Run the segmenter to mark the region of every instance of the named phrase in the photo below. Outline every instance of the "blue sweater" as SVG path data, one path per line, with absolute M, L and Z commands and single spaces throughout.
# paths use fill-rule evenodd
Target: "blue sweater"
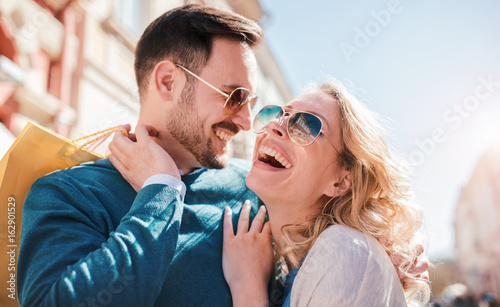
M 250 165 L 240 160 L 233 160 L 229 166 L 222 170 L 210 170 L 181 177 L 187 188 L 184 203 L 177 189 L 156 184 L 145 187 L 137 194 L 107 159 L 84 164 L 68 169 L 52 173 L 37 180 L 31 189 L 23 208 L 21 243 L 18 265 L 18 283 L 20 304 L 24 306 L 231 306 L 231 295 L 223 275 L 222 266 L 223 210 L 228 205 L 236 213 L 233 217 L 235 229 L 242 204 L 247 199 L 252 201 L 252 217 L 256 214 L 259 203 L 257 196 L 247 188 L 244 181 Z M 271 298 L 276 301 L 281 290 L 271 288 Z

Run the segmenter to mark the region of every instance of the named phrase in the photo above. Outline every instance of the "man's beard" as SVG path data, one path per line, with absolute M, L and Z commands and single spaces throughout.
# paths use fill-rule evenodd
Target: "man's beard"
M 219 156 L 216 153 L 211 137 L 204 135 L 202 127 L 202 121 L 199 117 L 194 102 L 195 87 L 194 82 L 188 82 L 181 93 L 180 101 L 177 108 L 167 116 L 166 127 L 170 133 L 183 147 L 194 155 L 197 160 L 203 167 L 219 169 L 226 167 L 229 163 L 229 156 L 225 153 Z M 212 126 L 212 128 L 219 127 L 225 128 L 235 133 L 239 131 L 235 124 L 226 122 L 220 122 Z

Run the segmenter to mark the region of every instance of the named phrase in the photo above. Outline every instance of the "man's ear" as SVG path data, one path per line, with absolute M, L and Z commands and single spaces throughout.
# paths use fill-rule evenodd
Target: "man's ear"
M 165 60 L 158 63 L 155 67 L 153 73 L 153 77 L 154 87 L 157 92 L 159 97 L 164 101 L 172 101 L 173 97 L 175 81 L 179 80 L 179 70 L 173 61 Z
M 343 170 L 337 180 L 331 182 L 327 187 L 324 193 L 326 195 L 330 197 L 334 197 L 341 196 L 347 193 L 351 188 L 351 172 L 347 170 Z

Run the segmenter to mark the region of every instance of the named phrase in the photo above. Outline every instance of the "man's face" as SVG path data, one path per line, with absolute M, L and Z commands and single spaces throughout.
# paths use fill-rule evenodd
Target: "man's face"
M 187 150 L 191 152 L 202 166 L 209 168 L 225 168 L 229 162 L 228 151 L 232 137 L 241 130 L 249 130 L 251 126 L 251 107 L 253 101 L 249 102 L 240 112 L 228 117 L 223 114 L 223 106 L 227 98 L 199 80 L 195 79 L 194 83 L 187 83 L 175 108 L 167 116 L 166 128 L 170 131 L 171 135 L 179 141 Z M 211 58 L 198 76 L 229 95 L 236 87 L 243 87 L 255 93 L 257 64 L 253 53 L 248 44 L 226 39 L 216 39 L 213 43 Z

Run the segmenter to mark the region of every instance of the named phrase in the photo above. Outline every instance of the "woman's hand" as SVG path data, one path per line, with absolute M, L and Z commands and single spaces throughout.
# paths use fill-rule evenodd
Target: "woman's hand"
M 390 255 L 391 262 L 394 264 L 397 269 L 398 276 L 401 281 L 409 277 L 418 278 L 429 281 L 429 275 L 428 271 L 429 267 L 429 260 L 425 251 L 423 243 L 418 243 L 412 248 L 415 254 L 415 258 L 411 264 L 408 268 L 406 272 L 400 269 L 399 268 L 403 261 L 403 251 L 401 254 L 397 253 Z
M 137 192 L 142 188 L 145 180 L 154 175 L 159 174 L 168 174 L 180 180 L 180 174 L 175 163 L 169 154 L 159 145 L 155 141 L 152 137 L 158 136 L 158 130 L 151 126 L 142 125 L 138 125 L 134 134 L 129 134 L 128 139 L 123 133 L 115 133 L 114 137 L 109 146 L 110 153 L 109 160 L 115 167 Z M 132 129 L 129 124 L 122 127 L 128 132 Z
M 399 278 L 402 283 L 407 278 L 418 278 L 429 281 L 429 275 L 428 271 L 429 267 L 429 260 L 425 251 L 424 244 L 424 239 L 420 234 L 415 234 L 408 243 L 407 248 L 410 250 L 402 250 L 398 253 L 393 253 L 389 255 L 391 261 L 395 267 Z M 385 246 L 389 245 L 391 242 L 384 238 L 380 238 L 378 242 Z M 407 259 L 411 252 L 414 256 L 411 264 L 408 264 Z M 401 266 L 403 265 L 404 269 Z
M 223 265 L 224 276 L 230 288 L 234 306 L 268 306 L 268 297 L 267 288 L 273 267 L 274 262 L 274 258 L 270 225 L 268 222 L 263 225 L 266 213 L 265 207 L 261 206 L 256 214 L 249 231 L 249 215 L 251 207 L 248 200 L 244 204 L 239 217 L 237 235 L 234 234 L 232 222 L 232 210 L 227 206 L 224 216 Z

